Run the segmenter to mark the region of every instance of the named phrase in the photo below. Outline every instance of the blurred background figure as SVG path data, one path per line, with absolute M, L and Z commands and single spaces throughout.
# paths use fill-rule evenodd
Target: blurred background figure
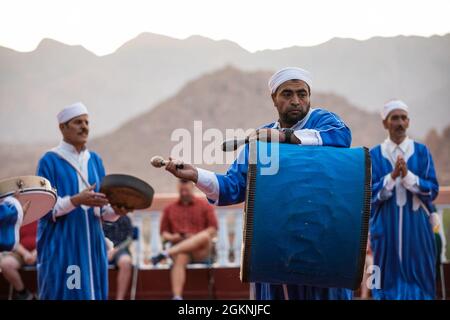
M 193 192 L 194 186 L 192 182 L 181 179 L 178 184 L 179 199 L 165 208 L 163 214 L 160 227 L 160 231 L 164 242 L 170 243 L 170 248 L 156 255 L 151 258 L 154 265 L 165 259 L 170 257 L 173 261 L 171 272 L 171 281 L 173 297 L 174 300 L 181 300 L 186 277 L 186 267 L 190 262 L 211 263 L 210 258 L 213 240 L 217 232 L 218 226 L 214 208 L 205 200 L 195 197 Z
M 435 237 L 430 219 L 428 204 L 434 201 L 439 192 L 439 185 L 437 180 L 432 156 L 427 146 L 409 138 L 407 134 L 410 122 L 409 113 L 409 108 L 402 100 L 391 100 L 385 104 L 381 112 L 384 128 L 388 131 L 389 137 L 381 144 L 371 149 L 372 169 L 372 209 L 370 222 L 371 247 L 374 254 L 374 264 L 379 267 L 382 275 L 380 288 L 373 288 L 372 293 L 374 299 L 387 300 L 434 300 L 436 295 L 435 277 L 436 251 Z
M 113 247 L 108 250 L 108 257 L 109 263 L 113 264 L 118 269 L 117 280 L 116 300 L 121 300 L 125 299 L 127 291 L 129 287 L 132 274 L 132 260 L 129 247 L 133 239 L 133 228 L 131 220 L 126 214 L 114 222 L 104 222 L 103 227 L 105 235 L 112 243 Z

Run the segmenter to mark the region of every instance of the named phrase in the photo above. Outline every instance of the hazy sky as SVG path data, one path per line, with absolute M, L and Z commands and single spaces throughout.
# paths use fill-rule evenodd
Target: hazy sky
M 185 38 L 196 33 L 216 40 L 223 39 L 232 40 L 248 50 L 275 49 L 296 45 L 308 46 L 318 44 L 335 37 L 349 37 L 363 40 L 374 36 L 421 35 L 444 34 L 450 32 L 450 0 L 429 0 L 425 1 L 409 0 L 274 0 L 270 1 L 262 0 L 255 1 L 243 0 L 102 0 L 0 0 L 0 45 L 23 51 L 32 51 L 43 38 L 51 38 L 69 44 L 80 44 L 99 55 L 111 53 L 125 42 L 143 32 L 152 32 L 179 38 Z

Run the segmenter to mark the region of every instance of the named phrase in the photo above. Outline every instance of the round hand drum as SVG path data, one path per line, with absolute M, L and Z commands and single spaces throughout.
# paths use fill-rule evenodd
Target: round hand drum
M 112 206 L 123 207 L 131 211 L 136 209 L 140 210 L 150 207 L 153 199 L 154 191 L 152 187 L 144 181 L 132 176 L 120 174 L 112 174 L 104 177 L 100 188 L 100 192 L 105 194 Z
M 35 176 L 20 176 L 16 177 L 0 180 L 0 202 L 5 198 L 13 195 L 17 191 L 21 191 L 17 198 L 23 206 L 29 202 L 30 204 L 28 210 L 24 213 L 24 217 L 22 225 L 26 225 L 39 219 L 53 209 L 56 202 L 57 196 L 56 192 L 52 187 L 49 181 L 43 177 Z

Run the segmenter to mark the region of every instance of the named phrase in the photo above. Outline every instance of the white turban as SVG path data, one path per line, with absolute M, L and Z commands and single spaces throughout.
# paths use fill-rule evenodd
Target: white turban
M 385 120 L 391 111 L 392 112 L 393 110 L 397 110 L 399 109 L 408 112 L 408 107 L 403 101 L 399 100 L 391 100 L 385 104 L 381 113 L 381 116 L 383 120 Z
M 65 123 L 70 120 L 74 118 L 84 114 L 88 114 L 88 111 L 86 107 L 83 103 L 79 102 L 73 104 L 66 107 L 58 113 L 57 118 L 59 123 Z
M 278 71 L 274 74 L 272 76 L 269 80 L 268 85 L 270 90 L 272 94 L 277 90 L 280 85 L 287 81 L 292 80 L 301 80 L 305 82 L 310 88 L 311 86 L 312 80 L 310 72 L 300 68 L 294 67 L 288 67 Z

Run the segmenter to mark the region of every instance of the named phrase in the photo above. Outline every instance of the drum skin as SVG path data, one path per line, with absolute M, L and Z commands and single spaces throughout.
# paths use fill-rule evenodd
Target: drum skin
M 20 176 L 0 180 L 0 201 L 6 197 L 14 195 L 19 189 L 20 193 L 17 198 L 23 206 L 24 205 L 29 202 L 30 204 L 28 209 L 25 213 L 22 225 L 26 225 L 39 219 L 53 209 L 57 199 L 57 195 L 55 191 L 48 180 L 42 177 L 36 176 Z
M 244 221 L 244 242 L 242 254 L 241 277 L 242 282 L 255 282 L 278 283 L 354 289 L 358 288 L 362 279 L 368 232 L 368 224 L 370 212 L 371 164 L 367 148 L 339 148 L 316 146 L 303 146 L 288 144 L 279 144 L 279 154 L 278 173 L 271 175 L 260 174 L 263 166 L 258 155 L 256 164 L 250 164 L 247 179 L 247 196 Z M 269 149 L 264 141 L 249 146 Z
M 101 184 L 100 192 L 105 194 L 111 205 L 115 205 L 120 207 L 124 207 L 130 210 L 142 210 L 150 207 L 153 199 L 154 191 L 152 187 L 144 181 L 130 175 L 118 174 L 112 174 L 104 177 Z

